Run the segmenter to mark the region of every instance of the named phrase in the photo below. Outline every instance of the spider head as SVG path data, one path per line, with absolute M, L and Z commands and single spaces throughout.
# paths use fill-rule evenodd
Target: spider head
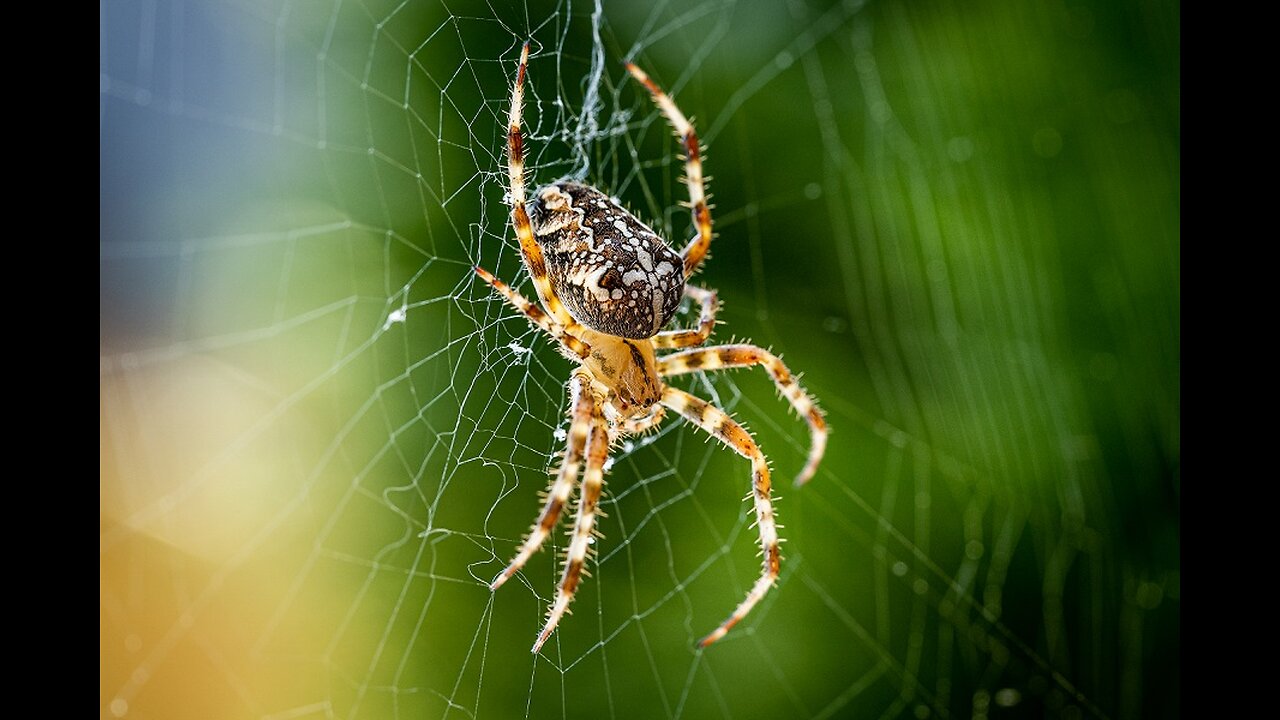
M 554 292 L 577 321 L 594 330 L 618 337 L 640 339 L 653 337 L 675 314 L 684 289 L 683 259 L 650 228 L 616 202 L 593 187 L 566 181 L 539 188 L 528 208 L 536 238 L 544 252 L 548 274 Z

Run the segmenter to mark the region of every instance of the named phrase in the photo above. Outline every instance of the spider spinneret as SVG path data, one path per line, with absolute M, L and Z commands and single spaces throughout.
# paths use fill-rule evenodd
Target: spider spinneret
M 699 348 L 711 335 L 718 306 L 715 291 L 687 284 L 706 256 L 713 235 L 703 180 L 700 145 L 693 127 L 668 96 L 638 67 L 627 62 L 627 71 L 646 88 L 679 137 L 686 155 L 686 182 L 697 235 L 677 254 L 659 235 L 599 189 L 577 182 L 561 181 L 539 187 L 532 202 L 526 199 L 521 121 L 529 45 L 523 46 L 512 93 L 508 132 L 508 169 L 513 225 L 520 244 L 522 260 L 531 275 L 541 308 L 480 267 L 474 271 L 527 319 L 557 341 L 564 355 L 578 364 L 569 382 L 571 424 L 564 456 L 541 513 L 511 562 L 489 585 L 494 591 L 517 573 L 544 542 L 562 514 L 581 472 L 580 500 L 561 579 L 546 622 L 532 649 L 538 652 L 560 622 L 579 585 L 591 542 L 610 444 L 620 436 L 641 433 L 658 425 L 670 408 L 751 462 L 752 499 L 763 557 L 761 575 L 729 618 L 697 643 L 702 648 L 719 639 L 748 614 L 778 578 L 781 559 L 768 462 L 751 435 L 721 409 L 691 394 L 665 384 L 661 378 L 693 372 L 762 366 L 797 413 L 810 424 L 810 456 L 795 482 L 801 486 L 813 476 L 824 453 L 828 431 L 822 412 L 778 357 L 755 345 L 741 344 Z M 664 330 L 685 295 L 700 304 L 698 328 Z M 678 352 L 657 356 L 656 349 L 682 349 Z

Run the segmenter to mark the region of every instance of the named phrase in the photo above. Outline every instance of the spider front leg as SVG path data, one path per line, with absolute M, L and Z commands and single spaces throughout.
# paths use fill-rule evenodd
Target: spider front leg
M 509 116 L 508 145 L 508 169 L 513 224 L 520 243 L 522 258 L 533 280 L 539 300 L 550 315 L 561 325 L 571 330 L 580 327 L 554 293 L 548 273 L 544 255 L 536 239 L 526 207 L 526 191 L 524 177 L 524 143 L 521 128 L 523 104 L 523 89 L 527 70 L 529 45 L 527 41 L 522 48 L 516 80 L 513 86 Z
M 692 276 L 706 257 L 712 238 L 712 222 L 706 195 L 702 169 L 701 151 L 698 138 L 691 124 L 667 94 L 644 72 L 628 61 L 626 68 L 634 78 L 645 86 L 680 138 L 685 151 L 686 167 L 686 183 L 690 197 L 690 205 L 698 234 L 683 250 L 685 278 Z
M 663 349 L 689 347 L 700 345 L 708 339 L 714 329 L 716 313 L 718 309 L 717 297 L 715 291 L 686 284 L 683 293 L 701 304 L 699 323 L 697 329 L 673 330 L 660 332 L 652 340 L 655 349 Z
M 538 653 L 557 626 L 574 597 L 582 576 L 594 528 L 598 504 L 602 493 L 604 466 L 607 460 L 610 442 L 606 421 L 597 403 L 592 404 L 590 437 L 587 443 L 586 471 L 583 480 L 576 521 L 565 560 L 564 570 L 545 624 L 532 649 L 532 653 Z
M 780 544 L 772 501 L 770 473 L 766 459 L 749 433 L 720 409 L 703 400 L 684 391 L 669 387 L 664 392 L 660 403 L 682 415 L 752 463 L 752 491 L 760 542 L 763 554 L 763 567 L 761 576 L 732 614 L 716 629 L 698 642 L 698 647 L 705 647 L 721 638 L 751 611 L 777 579 L 780 569 Z
M 796 486 L 805 484 L 812 478 L 824 453 L 827 442 L 828 428 L 822 412 L 781 360 L 766 350 L 749 344 L 737 344 L 682 351 L 660 358 L 658 364 L 659 376 L 670 376 L 702 370 L 708 371 L 731 368 L 762 366 L 768 373 L 778 388 L 797 412 L 810 426 L 811 444 L 807 462 L 795 481 Z
M 495 591 L 521 569 L 532 555 L 540 548 L 560 517 L 578 475 L 584 452 L 597 410 L 591 390 L 591 377 L 586 371 L 577 370 L 570 381 L 571 421 L 564 458 L 546 498 L 544 508 L 510 564 L 490 583 L 490 589 Z

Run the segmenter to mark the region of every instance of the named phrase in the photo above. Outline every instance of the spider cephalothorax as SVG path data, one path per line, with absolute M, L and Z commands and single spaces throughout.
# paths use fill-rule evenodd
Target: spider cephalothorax
M 675 314 L 684 289 L 683 259 L 652 230 L 614 200 L 593 187 L 573 182 L 560 182 L 539 188 L 529 204 L 529 215 L 535 237 L 544 252 L 552 288 L 574 318 L 587 327 L 614 336 L 636 339 L 652 338 Z
M 529 44 L 524 45 L 513 89 L 508 131 L 508 167 L 513 223 L 541 308 L 480 267 L 475 271 L 528 319 L 558 342 L 562 352 L 578 364 L 569 382 L 571 422 L 564 456 L 539 518 L 507 567 L 490 584 L 494 591 L 513 576 L 542 545 L 563 511 L 582 471 L 581 497 L 557 595 L 532 651 L 538 652 L 564 615 L 580 581 L 593 533 L 610 444 L 619 436 L 643 432 L 661 423 L 666 409 L 673 410 L 751 462 L 752 496 L 763 557 L 762 574 L 730 617 L 698 643 L 704 647 L 722 637 L 754 607 L 778 578 L 781 560 L 768 463 L 750 434 L 721 409 L 683 390 L 666 385 L 662 378 L 691 372 L 761 366 L 794 408 L 810 424 L 811 446 L 808 459 L 796 482 L 801 485 L 813 476 L 826 446 L 827 428 L 821 412 L 780 359 L 767 351 L 747 343 L 698 349 L 715 328 L 716 292 L 685 283 L 705 258 L 713 235 L 703 181 L 700 149 L 694 129 L 670 98 L 638 68 L 628 62 L 627 71 L 646 87 L 679 136 L 686 156 L 686 180 L 697 234 L 678 255 L 657 234 L 604 193 L 581 183 L 563 181 L 539 188 L 532 200 L 526 201 L 521 113 Z M 698 328 L 662 330 L 686 295 L 701 305 Z M 659 357 L 655 350 L 689 348 Z

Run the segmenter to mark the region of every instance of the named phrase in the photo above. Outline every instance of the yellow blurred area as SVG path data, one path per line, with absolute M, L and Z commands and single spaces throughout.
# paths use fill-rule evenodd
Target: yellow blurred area
M 338 436 L 326 408 L 342 393 L 369 394 L 359 363 L 346 363 L 338 330 L 356 314 L 382 310 L 359 307 L 358 288 L 349 280 L 352 267 L 383 261 L 383 246 L 336 219 L 334 210 L 319 206 L 258 204 L 244 207 L 218 245 L 201 254 L 193 267 L 176 266 L 189 280 L 190 322 L 203 340 L 102 355 L 100 395 L 100 600 L 101 704 L 107 717 L 206 717 L 321 716 L 334 694 L 326 664 L 343 660 L 344 648 L 372 646 L 377 614 L 357 614 L 349 595 L 364 570 L 333 562 L 319 540 L 323 528 L 352 518 L 359 501 L 350 473 L 324 474 Z M 282 217 L 301 224 L 284 233 L 238 234 L 239 224 L 263 227 Z M 281 282 L 291 287 L 302 313 L 277 301 Z M 299 243 L 308 245 L 304 260 L 292 257 Z M 346 530 L 358 536 L 363 524 L 351 521 Z M 262 317 L 273 307 L 289 319 Z
M 101 437 L 101 675 L 102 705 L 115 715 L 165 716 L 168 710 L 184 717 L 235 717 L 244 715 L 249 697 L 256 706 L 291 691 L 308 675 L 282 671 L 276 663 L 262 663 L 253 650 L 261 638 L 247 628 L 259 627 L 287 592 L 292 576 L 269 571 L 230 574 L 237 568 L 266 554 L 294 567 L 305 560 L 306 543 L 284 541 L 272 532 L 298 494 L 297 472 L 287 472 L 285 456 L 251 435 L 276 404 L 271 394 L 249 382 L 239 370 L 213 357 L 198 354 L 121 374 L 104 375 L 101 391 L 102 422 Z M 309 619 L 324 614 L 333 594 L 298 593 L 276 634 L 305 633 Z M 273 676 L 289 685 L 261 682 Z M 305 432 L 297 425 L 282 432 Z
M 181 554 L 217 566 L 231 562 L 254 532 L 268 525 L 293 494 L 298 478 L 284 467 L 286 458 L 267 444 L 252 442 L 252 433 L 271 413 L 280 398 L 246 378 L 242 371 L 213 356 L 198 354 L 105 378 L 100 391 L 104 415 L 131 415 L 132 423 L 102 423 L 102 467 L 106 470 L 145 460 L 146 480 L 133 475 L 126 479 L 104 471 L 102 503 L 103 522 L 119 526 L 117 532 L 158 542 Z

